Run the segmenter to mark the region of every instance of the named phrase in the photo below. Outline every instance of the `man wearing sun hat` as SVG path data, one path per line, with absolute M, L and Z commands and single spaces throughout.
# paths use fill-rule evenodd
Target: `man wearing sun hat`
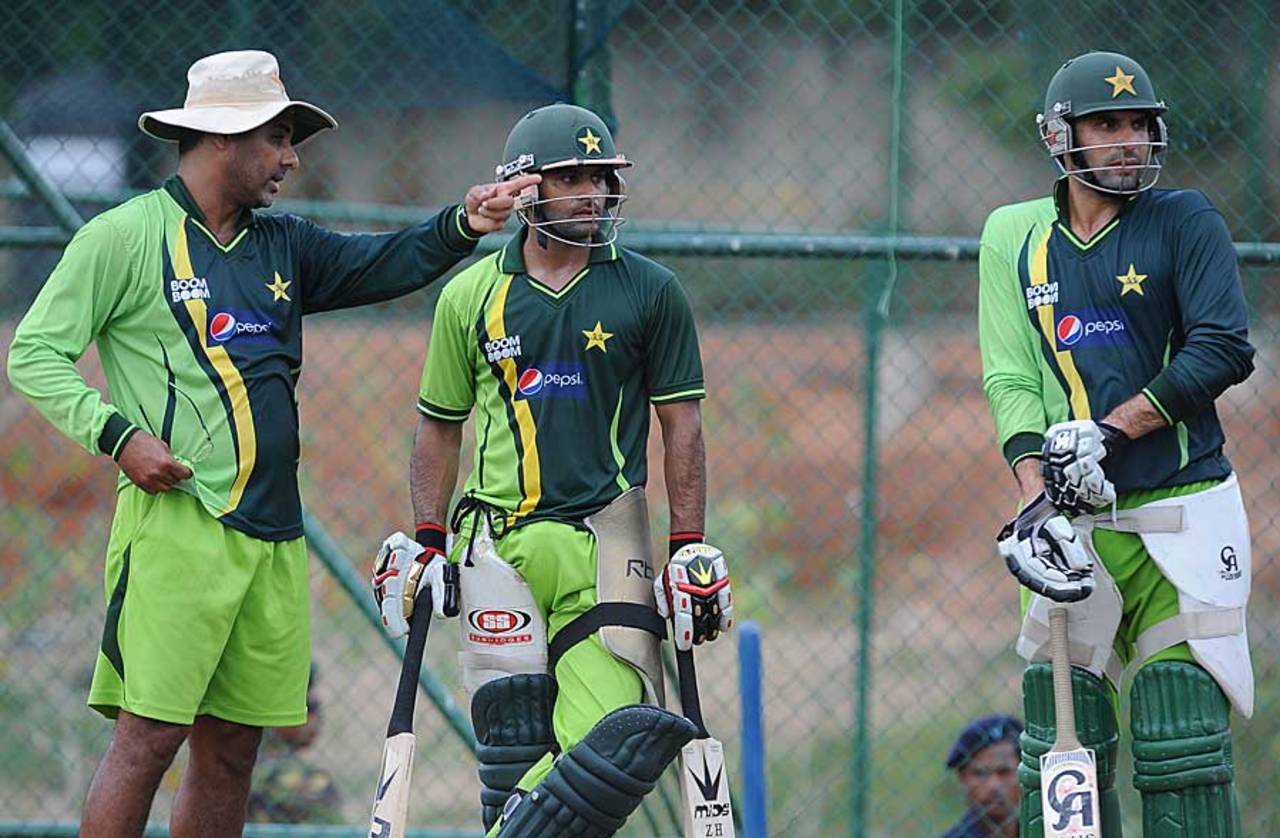
M 300 442 L 294 390 L 301 365 L 302 315 L 385 300 L 424 287 L 470 253 L 481 235 L 501 229 L 519 192 L 539 177 L 471 187 L 463 202 L 396 234 L 348 235 L 333 233 L 296 216 L 254 212 L 272 204 L 285 177 L 300 163 L 294 146 L 337 123 L 319 107 L 288 97 L 274 56 L 257 50 L 210 55 L 191 65 L 184 107 L 144 113 L 138 125 L 147 135 L 179 144 L 178 171 L 163 186 L 100 214 L 77 233 L 15 333 L 8 360 L 9 379 L 52 424 L 91 453 L 111 456 L 121 471 L 106 566 L 107 616 L 88 704 L 117 721 L 111 742 L 89 789 L 81 826 L 82 836 L 141 836 L 157 785 L 181 743 L 189 742 L 190 760 L 170 818 L 172 834 L 240 834 L 261 728 L 305 723 L 310 642 L 307 563 L 296 474 Z M 96 342 L 112 400 L 87 385 L 74 365 L 90 343 Z

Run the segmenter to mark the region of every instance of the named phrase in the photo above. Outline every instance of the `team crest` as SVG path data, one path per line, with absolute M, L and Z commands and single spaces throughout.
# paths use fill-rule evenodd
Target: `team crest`
M 580 145 L 584 154 L 591 156 L 598 156 L 602 154 L 601 137 L 593 132 L 589 125 L 580 130 L 576 136 L 576 140 Z
M 1123 92 L 1134 96 L 1138 96 L 1133 84 L 1135 74 L 1127 74 L 1118 66 L 1116 66 L 1114 75 L 1103 79 L 1112 86 L 1112 91 L 1111 95 L 1113 99 L 1118 96 Z
M 606 342 L 615 335 L 603 330 L 602 323 L 598 320 L 593 330 L 582 330 L 582 333 L 587 340 L 585 350 L 588 351 L 593 348 L 597 348 L 602 352 L 607 352 Z
M 271 291 L 273 302 L 281 300 L 292 302 L 288 293 L 288 289 L 292 282 L 284 280 L 278 272 L 274 272 L 272 283 L 264 283 L 264 287 Z
M 1121 297 L 1131 292 L 1135 292 L 1140 295 L 1145 295 L 1141 285 L 1143 281 L 1147 279 L 1148 275 L 1142 274 L 1137 274 L 1134 263 L 1130 263 L 1127 274 L 1115 276 L 1116 280 L 1122 284 Z

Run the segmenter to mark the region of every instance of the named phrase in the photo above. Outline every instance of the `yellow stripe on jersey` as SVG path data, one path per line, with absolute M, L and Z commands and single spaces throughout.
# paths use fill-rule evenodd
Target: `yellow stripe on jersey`
M 225 506 L 217 515 L 225 515 L 237 509 L 256 461 L 256 432 L 246 388 L 242 378 L 223 346 L 209 346 L 206 332 L 208 320 L 206 307 L 203 299 L 192 299 L 185 302 L 203 350 L 222 381 L 232 406 L 232 417 L 238 442 L 237 459 L 237 471 Z M 174 272 L 177 280 L 194 278 L 186 231 L 187 215 L 179 222 L 175 245 Z
M 518 372 L 515 360 L 511 358 L 502 358 L 496 361 L 511 397 L 511 405 L 519 432 L 522 450 L 521 467 L 523 487 L 523 497 L 512 518 L 524 517 L 536 509 L 541 498 L 541 486 L 540 463 L 536 438 L 536 426 L 527 400 L 517 398 L 518 392 Z M 487 317 L 486 328 L 489 340 L 497 340 L 506 337 L 504 315 L 505 305 L 514 275 L 506 274 L 503 278 L 495 294 Z
M 1072 409 L 1073 419 L 1090 419 L 1091 414 L 1087 391 L 1069 350 L 1058 351 L 1057 346 L 1054 309 L 1053 304 L 1037 306 L 1037 315 L 1042 332 L 1057 361 L 1059 369 L 1069 385 L 1069 399 Z M 1048 283 L 1048 244 L 1053 232 L 1052 226 L 1047 229 L 1037 245 L 1032 257 L 1029 272 L 1031 285 L 1040 285 Z

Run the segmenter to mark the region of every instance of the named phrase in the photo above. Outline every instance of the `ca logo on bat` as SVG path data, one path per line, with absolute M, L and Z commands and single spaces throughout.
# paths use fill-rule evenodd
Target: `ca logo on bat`
M 1088 829 L 1094 827 L 1092 815 L 1093 808 L 1092 801 L 1093 789 L 1080 787 L 1087 780 L 1083 773 L 1074 769 L 1066 769 L 1053 778 L 1048 789 L 1048 804 L 1059 817 L 1053 828 L 1056 832 L 1065 830 L 1078 815 L 1081 827 Z

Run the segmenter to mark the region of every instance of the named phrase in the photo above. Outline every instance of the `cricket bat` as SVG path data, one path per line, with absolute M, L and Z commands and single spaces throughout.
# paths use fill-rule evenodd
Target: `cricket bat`
M 1049 609 L 1050 639 L 1054 692 L 1056 737 L 1052 749 L 1040 758 L 1042 812 L 1045 838 L 1098 838 L 1101 833 L 1095 754 L 1091 749 L 1084 748 L 1077 738 L 1068 647 L 1067 610 L 1061 606 Z
M 735 832 L 729 794 L 729 783 L 725 767 L 723 744 L 708 733 L 702 718 L 692 651 L 676 651 L 682 712 L 698 729 L 698 735 L 682 748 L 680 756 L 681 789 L 684 808 L 684 838 L 734 838 Z
M 395 699 L 384 745 L 380 771 L 373 801 L 369 838 L 403 838 L 407 829 L 410 788 L 416 738 L 412 731 L 419 676 L 432 609 L 430 593 L 425 590 L 419 597 L 412 615 Z

